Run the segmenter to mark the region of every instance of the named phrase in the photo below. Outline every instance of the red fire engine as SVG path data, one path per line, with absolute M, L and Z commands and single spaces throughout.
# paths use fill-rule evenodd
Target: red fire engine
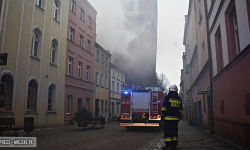
M 120 122 L 120 126 L 128 127 L 139 126 L 146 126 L 159 127 L 161 122 L 161 91 L 159 87 L 146 87 L 144 88 L 136 87 L 131 84 L 125 84 L 125 90 L 121 90 L 121 109 Z

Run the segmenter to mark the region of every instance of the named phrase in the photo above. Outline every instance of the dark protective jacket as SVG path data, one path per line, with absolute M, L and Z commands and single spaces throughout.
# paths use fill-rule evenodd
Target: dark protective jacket
M 163 119 L 166 120 L 179 120 L 182 113 L 183 108 L 182 105 L 182 101 L 180 97 L 179 97 L 177 92 L 172 91 L 171 90 L 165 98 L 164 103 L 163 101 L 162 114 L 162 121 Z

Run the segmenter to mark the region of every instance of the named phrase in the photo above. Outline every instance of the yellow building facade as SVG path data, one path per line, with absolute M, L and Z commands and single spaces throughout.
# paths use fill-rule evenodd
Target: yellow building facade
M 115 118 L 120 117 L 121 98 L 121 90 L 125 89 L 124 88 L 126 73 L 121 70 L 117 67 L 115 65 L 111 64 L 111 74 L 110 78 L 111 82 L 110 99 L 110 114 L 111 118 Z
M 69 2 L 61 0 L 1 0 L 1 13 L 0 24 L 1 28 L 0 43 L 0 53 L 8 53 L 7 65 L 0 66 L 1 91 L 0 102 L 0 117 L 15 118 L 16 126 L 23 127 L 25 117 L 34 117 L 34 126 L 48 126 L 58 124 L 63 124 L 65 76 L 66 41 L 67 33 L 68 16 Z
M 99 117 L 101 114 L 103 118 L 104 116 L 106 120 L 107 121 L 108 121 L 109 115 L 109 104 L 110 104 L 109 100 L 110 94 L 109 96 L 110 86 L 110 64 L 111 54 L 101 46 L 97 43 L 95 43 L 95 49 L 96 54 L 95 65 L 95 85 L 93 107 L 93 112 L 95 117 Z

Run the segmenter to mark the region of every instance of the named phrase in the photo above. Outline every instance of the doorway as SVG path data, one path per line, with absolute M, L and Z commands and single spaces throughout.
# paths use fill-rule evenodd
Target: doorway
M 77 113 L 78 111 L 79 113 L 79 111 L 82 107 L 82 99 L 78 98 Z
M 202 124 L 202 110 L 201 101 L 202 100 L 198 101 L 198 111 L 197 109 L 198 112 L 197 117 L 198 121 L 196 122 L 198 122 L 198 126 L 200 126 L 201 128 Z
M 96 99 L 95 102 L 95 117 L 99 117 L 99 99 Z
M 112 102 L 112 117 L 116 116 L 115 115 L 115 109 L 114 102 Z

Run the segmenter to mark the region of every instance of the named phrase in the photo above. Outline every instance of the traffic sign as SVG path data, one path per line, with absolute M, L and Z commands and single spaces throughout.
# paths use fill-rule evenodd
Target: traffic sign
M 183 101 L 188 101 L 189 100 L 186 96 L 185 98 L 184 96 Z
M 189 105 L 189 103 L 188 102 L 184 102 L 183 108 L 184 107 L 188 107 Z

